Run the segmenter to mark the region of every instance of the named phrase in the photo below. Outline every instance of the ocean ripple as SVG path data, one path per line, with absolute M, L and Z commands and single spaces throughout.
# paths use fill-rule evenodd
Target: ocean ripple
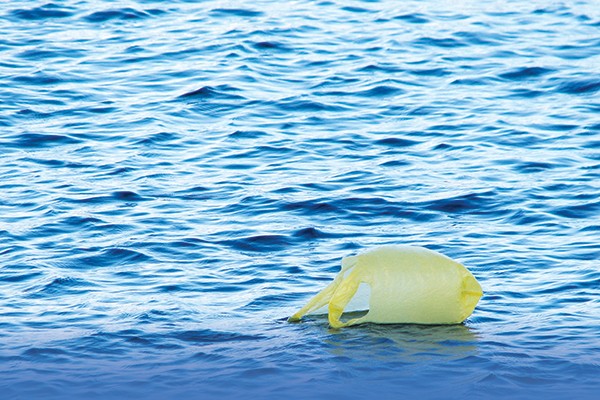
M 599 8 L 592 0 L 573 3 L 509 2 L 358 1 L 231 2 L 153 1 L 97 2 L 68 0 L 63 2 L 5 2 L 1 8 L 0 119 L 0 385 L 4 399 L 144 399 L 314 398 L 485 398 L 596 398 L 600 380 L 599 196 Z M 415 244 L 437 250 L 466 265 L 482 284 L 485 294 L 471 318 L 459 326 L 364 325 L 345 330 L 329 330 L 326 315 L 313 315 L 301 323 L 289 324 L 285 319 L 334 277 L 343 257 L 382 244 Z

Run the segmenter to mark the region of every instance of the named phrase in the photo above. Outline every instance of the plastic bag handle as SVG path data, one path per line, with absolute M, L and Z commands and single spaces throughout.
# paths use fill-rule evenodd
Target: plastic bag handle
M 287 319 L 289 322 L 293 322 L 298 321 L 305 315 L 326 305 L 329 301 L 334 292 L 341 282 L 342 276 L 338 276 L 335 280 L 309 300 L 307 304 L 297 312 Z
M 337 288 L 333 294 L 329 303 L 328 317 L 329 323 L 332 328 L 337 329 L 359 323 L 366 318 L 366 315 L 362 317 L 352 319 L 346 322 L 340 320 L 345 308 L 349 302 L 355 295 L 362 280 L 360 278 L 360 270 L 356 271 L 352 271 Z
M 295 322 L 300 320 L 305 315 L 326 305 L 330 300 L 332 296 L 344 278 L 345 273 L 351 269 L 356 265 L 357 260 L 357 256 L 351 256 L 349 257 L 345 257 L 342 261 L 342 265 L 341 270 L 331 283 L 310 299 L 307 304 L 294 314 L 288 318 L 288 322 Z

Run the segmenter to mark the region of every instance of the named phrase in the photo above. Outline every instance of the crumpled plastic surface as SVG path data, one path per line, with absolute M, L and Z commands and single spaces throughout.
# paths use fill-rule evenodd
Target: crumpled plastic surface
M 329 323 L 332 328 L 339 328 L 369 322 L 374 323 L 459 324 L 471 315 L 483 293 L 480 285 L 472 274 L 461 264 L 439 253 L 422 247 L 396 245 L 378 247 L 358 255 L 343 258 L 341 270 L 332 282 L 311 299 L 303 308 L 289 318 L 290 321 L 298 321 L 305 315 L 327 306 Z M 354 296 L 362 282 L 370 285 L 370 294 L 368 312 L 363 316 L 343 322 L 341 318 L 347 305 Z

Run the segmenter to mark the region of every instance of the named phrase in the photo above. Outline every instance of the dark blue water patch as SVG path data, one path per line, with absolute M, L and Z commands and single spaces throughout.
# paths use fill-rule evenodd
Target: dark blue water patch
M 425 37 L 421 37 L 421 38 L 414 40 L 413 44 L 417 46 L 427 46 L 445 48 L 450 48 L 465 47 L 466 45 L 465 43 L 456 39 L 452 38 L 441 38 Z
M 41 278 L 44 274 L 40 271 L 30 272 L 25 272 L 21 271 L 21 273 L 16 273 L 18 272 L 13 273 L 7 272 L 8 268 L 4 267 L 3 271 L 4 271 L 2 275 L 0 275 L 0 281 L 4 282 L 13 283 L 25 282 L 33 279 L 37 279 Z
M 545 162 L 523 162 L 513 167 L 516 171 L 524 174 L 540 172 L 558 167 L 558 165 L 556 164 Z
M 79 58 L 83 57 L 86 53 L 86 51 L 76 49 L 68 48 L 54 48 L 52 49 L 33 49 L 27 50 L 17 54 L 16 56 L 23 59 L 35 61 L 48 60 L 60 58 L 60 59 L 67 58 Z
M 581 42 L 581 44 L 574 45 L 570 44 L 555 47 L 555 55 L 563 59 L 568 60 L 579 60 L 586 59 L 597 56 L 597 49 L 599 44 L 597 41 L 591 42 L 587 40 Z
M 404 14 L 396 16 L 393 19 L 411 23 L 414 24 L 424 24 L 429 22 L 431 21 L 422 14 L 416 13 L 414 14 Z
M 28 360 L 33 361 L 37 363 L 52 363 L 63 364 L 71 362 L 71 354 L 64 350 L 56 348 L 43 348 L 33 347 L 26 350 L 22 353 L 21 358 L 24 361 Z
M 557 85 L 555 90 L 562 93 L 569 94 L 593 94 L 599 90 L 600 90 L 600 79 L 572 79 L 562 82 Z
M 507 213 L 507 210 L 502 208 L 503 203 L 495 198 L 499 195 L 494 191 L 489 191 L 480 193 L 471 193 L 422 203 L 426 209 L 451 214 L 471 214 L 476 215 L 489 214 L 495 216 L 499 216 Z
M 319 215 L 330 213 L 333 214 L 343 214 L 346 212 L 339 209 L 335 206 L 327 202 L 317 199 L 313 200 L 308 200 L 295 202 L 291 202 L 283 205 L 282 209 L 289 211 L 294 211 L 310 215 L 320 214 Z
M 64 18 L 73 15 L 73 11 L 69 11 L 69 7 L 63 7 L 59 5 L 52 3 L 47 3 L 45 5 L 29 9 L 17 9 L 12 11 L 11 14 L 20 19 L 33 21 L 56 18 Z
M 268 197 L 260 196 L 247 196 L 236 202 L 226 205 L 218 209 L 219 213 L 230 214 L 242 214 L 251 210 L 250 213 L 265 212 L 269 212 L 273 211 L 276 205 L 277 201 Z
M 374 73 L 378 72 L 387 73 L 385 74 L 405 72 L 403 68 L 399 66 L 394 64 L 379 63 L 377 64 L 368 64 L 357 69 L 357 71 L 362 72 Z M 343 83 L 353 83 L 353 81 L 345 79 Z M 357 82 L 361 80 L 356 79 Z
M 31 120 L 48 118 L 52 116 L 52 114 L 33 110 L 28 108 L 24 108 L 26 109 L 21 109 L 17 111 L 14 115 L 14 116 L 22 118 Z
M 308 240 L 321 239 L 326 238 L 339 237 L 339 235 L 328 233 L 313 227 L 308 228 L 303 228 L 293 232 L 292 236 L 300 240 Z
M 234 100 L 246 100 L 243 96 L 231 93 L 232 92 L 236 92 L 239 90 L 229 85 L 220 85 L 215 87 L 208 86 L 204 86 L 200 88 L 183 94 L 179 96 L 179 98 L 189 100 L 197 99 L 201 100 L 206 99 Z
M 435 114 L 439 112 L 439 108 L 438 107 L 426 106 L 416 106 L 408 111 L 406 115 L 413 116 L 425 116 Z
M 558 207 L 551 210 L 551 214 L 552 213 L 561 217 L 574 219 L 597 218 L 599 214 L 600 208 L 600 201 L 596 201 L 594 202 Z
M 321 102 L 315 100 L 305 99 L 297 97 L 283 99 L 272 104 L 277 108 L 285 112 L 295 112 L 293 113 L 310 112 L 314 113 L 323 112 L 342 112 L 347 110 L 347 108 L 338 103 L 336 104 Z
M 440 143 L 436 145 L 431 149 L 438 151 L 440 151 L 453 150 L 457 148 L 458 147 L 447 143 Z
M 236 239 L 220 241 L 220 243 L 230 246 L 235 249 L 246 252 L 248 251 L 253 252 L 269 252 L 282 251 L 291 246 L 293 242 L 291 238 L 285 235 L 271 234 L 265 235 L 257 235 Z
M 26 291 L 32 292 L 29 297 L 35 298 L 44 297 L 55 297 L 53 296 L 61 297 L 67 295 L 79 295 L 86 294 L 92 291 L 100 290 L 98 285 L 80 278 L 66 277 L 56 278 L 39 289 L 30 288 Z
M 182 293 L 192 291 L 195 289 L 191 286 L 193 285 L 185 284 L 168 284 L 166 285 L 159 285 L 153 288 L 155 291 L 163 293 Z
M 528 210 L 519 209 L 506 217 L 504 220 L 509 223 L 520 226 L 545 224 L 551 221 L 552 218 L 546 213 L 539 213 L 534 211 Z
M 218 195 L 214 191 L 214 189 L 202 186 L 198 186 L 190 188 L 175 192 L 175 195 L 164 196 L 169 198 L 174 197 L 179 198 L 185 200 L 207 200 L 213 198 Z
M 250 17 L 248 18 L 263 16 L 264 14 L 263 12 L 254 10 L 247 9 L 233 8 L 215 8 L 210 11 L 210 15 L 217 16 L 221 16 L 244 17 Z
M 422 143 L 417 141 L 403 138 L 395 137 L 387 137 L 389 138 L 380 139 L 375 141 L 375 144 L 388 147 L 395 148 L 401 148 L 410 147 Z
M 396 86 L 386 85 L 377 85 L 377 86 L 355 93 L 359 96 L 364 97 L 370 97 L 381 98 L 398 95 L 406 92 L 402 89 Z
M 360 7 L 352 6 L 344 6 L 340 9 L 351 13 L 366 13 L 373 12 L 373 10 L 368 9 Z
M 138 20 L 147 18 L 151 15 L 143 11 L 130 8 L 124 8 L 120 9 L 116 9 L 100 11 L 94 12 L 82 18 L 89 22 L 95 23 L 106 22 L 112 20 Z
M 366 97 L 381 98 L 389 97 L 394 96 L 400 94 L 406 93 L 406 91 L 398 86 L 385 84 L 380 84 L 375 86 L 374 86 L 367 89 L 355 91 L 350 87 L 346 90 L 329 90 L 317 93 L 320 96 L 337 97 L 354 96 L 362 98 Z
M 174 141 L 178 141 L 182 136 L 178 134 L 173 132 L 158 132 L 160 133 L 155 133 L 145 138 L 140 139 L 135 143 L 142 146 L 151 148 L 172 146 Z
M 550 73 L 555 70 L 541 67 L 520 67 L 500 74 L 499 75 L 500 78 L 511 80 L 525 80 L 538 78 L 542 76 Z
M 221 331 L 216 331 L 208 329 L 202 329 L 198 330 L 191 330 L 175 332 L 167 336 L 167 338 L 171 338 L 185 342 L 190 342 L 198 344 L 220 343 L 224 343 L 244 341 L 258 341 L 267 338 L 263 335 L 253 335 L 240 333 Z
M 255 49 L 260 50 L 285 51 L 290 51 L 291 49 L 286 45 L 284 43 L 272 41 L 259 41 L 261 42 L 257 42 L 252 45 Z
M 70 262 L 70 266 L 75 269 L 84 269 L 102 267 L 117 266 L 126 265 L 130 267 L 134 265 L 151 263 L 156 260 L 140 251 L 123 248 L 114 248 L 98 249 L 78 249 L 77 253 L 93 253 L 88 256 L 80 256 L 67 260 Z
M 228 135 L 229 138 L 239 140 L 246 139 L 251 140 L 260 138 L 268 136 L 268 133 L 264 131 L 256 130 L 237 130 Z
M 61 77 L 47 73 L 38 71 L 30 75 L 19 75 L 12 78 L 16 83 L 22 83 L 34 85 L 52 85 L 60 83 L 65 80 Z
M 542 130 L 546 131 L 557 132 L 569 132 L 574 131 L 582 127 L 578 125 L 572 124 L 564 124 L 549 123 L 545 124 L 532 124 L 531 127 Z M 593 148 L 593 144 L 592 146 L 588 146 L 589 148 Z
M 93 168 L 93 165 L 76 162 L 72 162 L 64 160 L 50 159 L 44 159 L 38 158 L 27 157 L 20 159 L 23 161 L 51 167 L 56 168 L 81 169 L 84 168 Z
M 441 77 L 446 76 L 451 74 L 451 73 L 448 69 L 442 68 L 432 68 L 428 69 L 412 69 L 408 70 L 412 75 L 421 76 L 432 76 Z
M 516 88 L 511 91 L 511 95 L 507 97 L 512 98 L 522 98 L 524 99 L 535 98 L 548 94 L 548 92 L 544 91 L 531 89 L 521 88 Z
M 380 166 L 384 167 L 395 168 L 404 167 L 408 166 L 412 164 L 410 161 L 402 160 L 390 160 L 381 163 Z
M 451 84 L 456 85 L 478 86 L 481 86 L 488 85 L 492 82 L 492 78 L 488 77 L 482 77 L 478 78 L 462 78 L 456 79 L 451 82 Z
M 115 191 L 108 195 L 104 195 L 88 197 L 80 199 L 62 198 L 62 201 L 78 203 L 88 203 L 92 204 L 99 203 L 106 203 L 114 201 L 123 202 L 138 202 L 150 200 L 151 198 L 142 196 L 134 192 L 124 190 L 126 191 Z
M 309 200 L 284 204 L 283 209 L 296 212 L 301 214 L 325 216 L 330 215 L 340 218 L 347 216 L 363 221 L 362 224 L 376 224 L 379 219 L 386 218 L 394 218 L 422 222 L 433 220 L 440 217 L 434 213 L 429 212 L 414 204 L 402 202 L 395 202 L 376 197 L 367 198 L 349 197 L 350 198 L 335 199 L 328 202 L 324 202 L 317 200 Z
M 51 134 L 28 133 L 24 133 L 17 136 L 14 140 L 3 144 L 6 146 L 15 147 L 25 149 L 35 149 L 80 143 L 81 141 L 73 137 L 65 135 Z

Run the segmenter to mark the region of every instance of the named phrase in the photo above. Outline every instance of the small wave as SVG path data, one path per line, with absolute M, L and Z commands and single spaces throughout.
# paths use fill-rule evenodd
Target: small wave
M 521 173 L 534 173 L 543 171 L 557 167 L 557 165 L 555 164 L 544 162 L 524 162 L 519 164 L 514 167 L 515 170 Z
M 39 72 L 29 75 L 20 75 L 12 78 L 15 82 L 36 85 L 52 85 L 57 84 L 63 82 L 62 78 L 58 76 L 38 71 Z
M 49 3 L 42 6 L 29 9 L 19 9 L 13 10 L 11 14 L 20 19 L 27 20 L 39 20 L 57 18 L 64 18 L 73 15 L 73 12 L 56 4 L 52 3 Z
M 500 74 L 499 77 L 504 79 L 515 80 L 523 80 L 527 79 L 536 78 L 547 74 L 553 72 L 553 70 L 541 67 L 520 67 Z
M 180 139 L 180 135 L 172 132 L 161 132 L 157 133 L 151 134 L 149 136 L 141 139 L 135 143 L 138 144 L 149 147 L 170 146 L 174 142 Z
M 600 210 L 600 200 L 595 202 L 566 206 L 558 207 L 551 211 L 552 213 L 561 217 L 575 219 L 593 218 L 597 215 Z
M 284 250 L 292 244 L 290 238 L 284 235 L 256 235 L 238 239 L 222 241 L 221 243 L 226 244 L 234 248 L 242 251 L 263 252 L 268 252 Z
M 7 271 L 4 271 L 2 276 L 0 276 L 0 281 L 13 283 L 22 282 L 28 281 L 32 279 L 38 279 L 42 277 L 43 273 L 39 272 L 17 273 L 11 273 Z
M 64 201 L 79 203 L 106 203 L 112 201 L 139 202 L 149 200 L 149 198 L 140 195 L 132 191 L 115 191 L 109 195 L 105 195 L 89 197 L 81 199 L 64 199 Z
M 358 71 L 361 72 L 369 72 L 398 73 L 404 71 L 404 69 L 397 66 L 393 64 L 380 63 L 378 64 L 369 64 L 359 68 Z M 353 83 L 361 81 L 357 79 L 351 80 L 347 78 L 342 81 L 345 83 Z M 339 78 L 340 80 L 343 78 Z
M 495 214 L 500 215 L 505 213 L 508 211 L 500 209 L 498 203 L 495 199 L 496 193 L 492 191 L 481 193 L 473 193 L 435 200 L 423 203 L 423 206 L 427 209 L 452 214 L 470 213 L 477 214 Z
M 186 99 L 211 99 L 234 100 L 245 100 L 244 96 L 228 93 L 234 91 L 239 90 L 227 85 L 221 85 L 216 87 L 204 86 L 200 88 L 183 94 L 179 96 L 179 98 Z
M 49 347 L 32 347 L 24 351 L 21 356 L 23 360 L 32 361 L 38 363 L 42 363 L 63 364 L 71 362 L 71 354 L 64 350 L 59 348 Z
M 381 98 L 405 93 L 405 91 L 401 88 L 389 85 L 380 85 L 373 87 L 357 93 L 357 95 L 367 97 L 374 97 Z
M 98 287 L 98 285 L 89 281 L 80 278 L 68 277 L 60 277 L 55 279 L 45 285 L 40 289 L 37 290 L 30 296 L 35 297 L 62 296 L 72 294 L 81 294 L 88 293 Z M 28 290 L 32 292 L 32 289 Z
M 424 24 L 430 22 L 430 20 L 423 15 L 418 13 L 416 14 L 404 14 L 396 16 L 393 19 L 407 22 L 415 24 Z
M 75 49 L 61 48 L 56 48 L 54 49 L 34 49 L 26 50 L 18 54 L 17 53 L 17 57 L 27 60 L 37 61 L 42 60 L 58 59 L 67 58 L 79 58 L 84 56 L 86 52 L 79 50 Z
M 409 70 L 410 73 L 417 76 L 432 76 L 441 77 L 446 76 L 451 74 L 451 73 L 448 69 L 444 68 L 432 68 L 428 69 L 413 69 Z
M 191 342 L 199 344 L 202 343 L 211 343 L 243 341 L 254 341 L 263 339 L 263 335 L 252 335 L 239 333 L 216 331 L 208 329 L 204 329 L 200 330 L 191 330 L 176 332 L 168 336 L 169 337 L 186 342 Z
M 282 43 L 275 42 L 271 41 L 262 41 L 254 43 L 253 47 L 256 49 L 261 50 L 269 50 L 286 51 L 290 51 L 289 47 Z
M 232 139 L 256 139 L 267 136 L 267 132 L 258 130 L 237 130 L 233 132 L 227 136 Z
M 329 234 L 322 231 L 313 227 L 309 227 L 311 228 L 306 228 L 300 229 L 296 231 L 291 234 L 296 238 L 302 240 L 306 240 L 326 238 L 335 237 L 336 235 Z
M 264 15 L 264 12 L 247 9 L 231 8 L 216 8 L 212 10 L 211 9 L 210 14 L 216 16 L 223 16 L 246 17 L 256 17 Z
M 508 97 L 515 98 L 522 98 L 526 99 L 531 98 L 536 98 L 544 95 L 548 93 L 547 92 L 539 90 L 535 90 L 523 88 L 516 88 L 518 89 L 513 89 L 511 95 Z
M 427 37 L 423 37 L 413 41 L 414 44 L 418 46 L 428 46 L 444 48 L 448 48 L 465 47 L 466 44 L 456 39 L 452 38 L 439 38 Z
M 330 104 L 313 100 L 296 98 L 288 98 L 275 103 L 275 106 L 280 109 L 287 112 L 310 112 L 339 111 L 343 111 L 344 107 L 337 105 Z
M 591 94 L 596 92 L 600 90 L 600 80 L 596 79 L 574 79 L 564 82 L 560 83 L 556 88 L 557 91 L 562 93 L 569 94 Z
M 96 253 L 88 256 L 81 256 L 73 260 L 73 266 L 77 268 L 84 269 L 109 266 L 130 265 L 149 262 L 153 260 L 153 258 L 139 251 L 128 249 L 114 247 L 98 251 L 97 249 L 87 250 Z
M 339 209 L 335 206 L 327 202 L 319 200 L 305 200 L 307 201 L 302 201 L 286 203 L 282 207 L 283 210 L 295 211 L 299 211 L 303 213 L 309 214 L 338 213 L 343 213 L 343 211 Z
M 102 22 L 113 20 L 137 20 L 146 18 L 150 16 L 149 14 L 143 11 L 138 10 L 131 8 L 124 8 L 120 9 L 108 10 L 94 12 L 84 17 L 83 19 L 89 22 L 97 23 Z
M 451 84 L 459 85 L 476 86 L 481 86 L 486 85 L 490 83 L 490 78 L 486 77 L 481 77 L 483 78 L 462 78 L 456 79 L 451 82 Z
M 391 138 L 386 138 L 375 141 L 376 144 L 388 147 L 397 148 L 401 148 L 413 146 L 420 143 L 420 142 L 413 140 L 403 138 L 393 137 L 389 137 Z
M 26 133 L 18 136 L 17 139 L 10 143 L 11 146 L 25 149 L 30 148 L 42 148 L 73 144 L 80 143 L 81 141 L 77 139 L 66 135 L 48 134 Z

